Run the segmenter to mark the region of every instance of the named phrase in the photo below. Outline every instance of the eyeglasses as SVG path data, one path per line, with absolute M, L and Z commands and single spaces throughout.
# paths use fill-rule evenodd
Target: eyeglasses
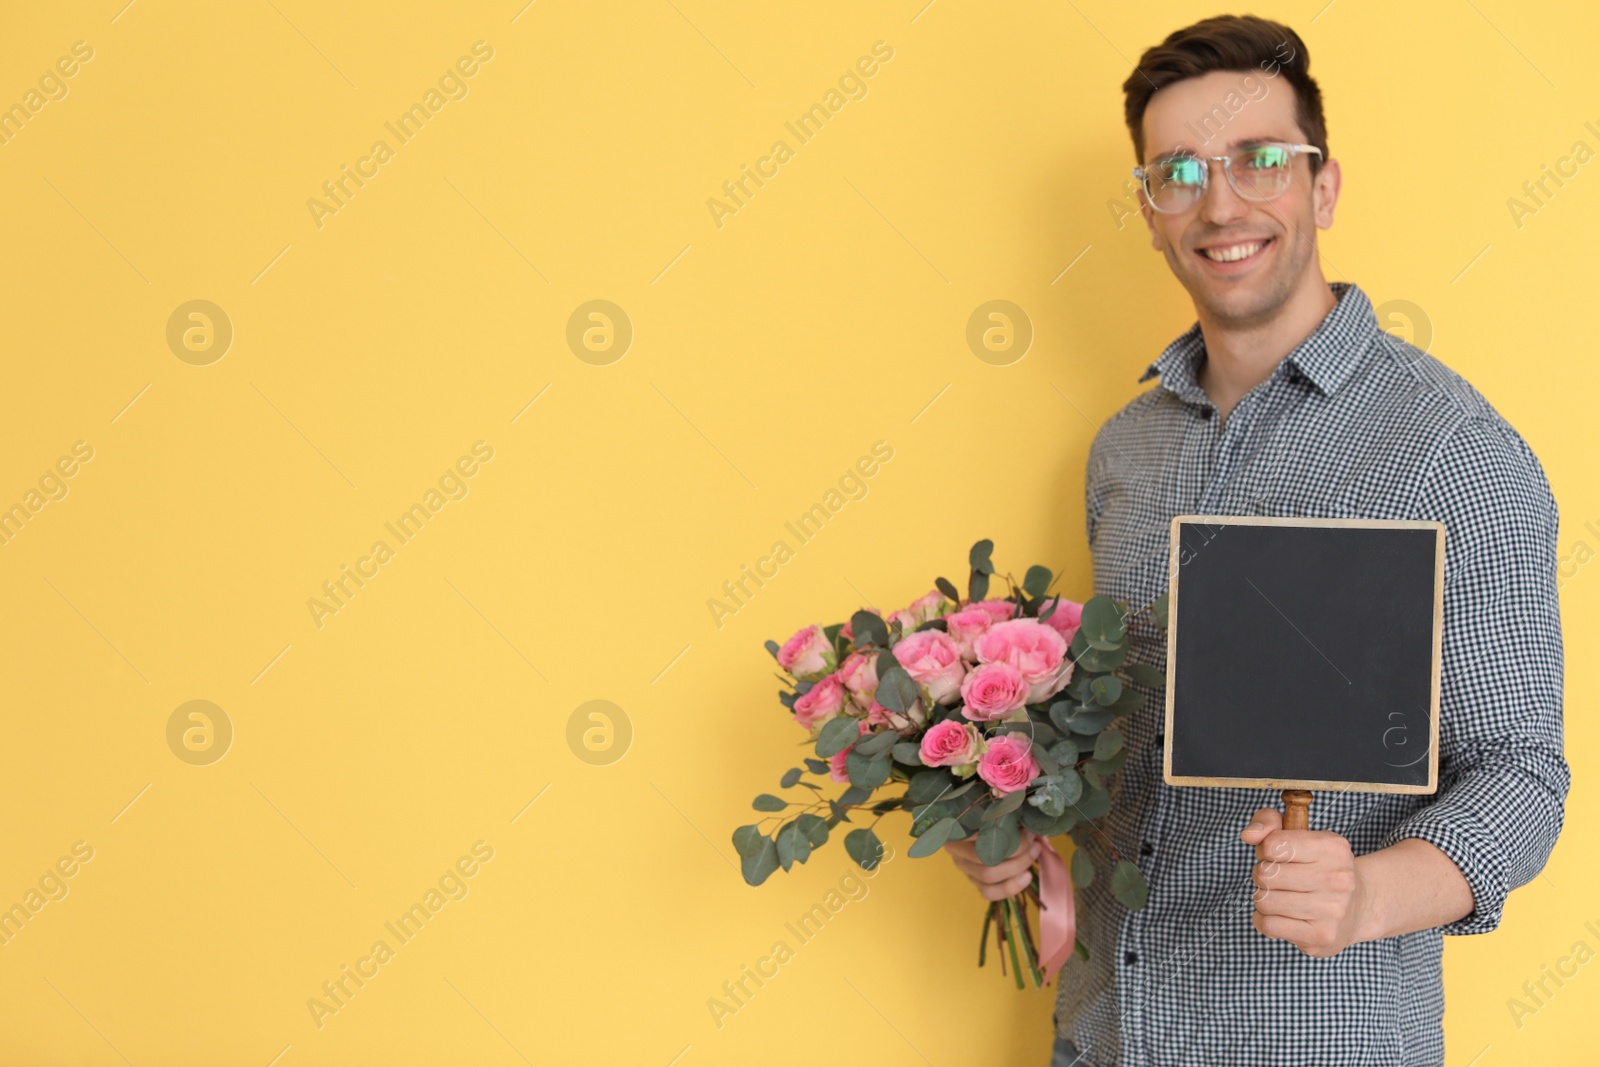
M 1322 151 L 1313 145 L 1270 142 L 1253 146 L 1233 155 L 1203 156 L 1184 154 L 1154 161 L 1150 165 L 1133 168 L 1133 176 L 1138 179 L 1152 208 L 1163 213 L 1176 213 L 1186 210 L 1203 199 L 1208 185 L 1209 161 L 1220 161 L 1230 187 L 1242 198 L 1253 201 L 1270 201 L 1282 195 L 1289 188 L 1294 158 L 1307 152 L 1322 156 Z

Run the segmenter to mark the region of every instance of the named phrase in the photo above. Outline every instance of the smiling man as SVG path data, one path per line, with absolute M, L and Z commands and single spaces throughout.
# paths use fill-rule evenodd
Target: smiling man
M 1090 953 L 1061 970 L 1053 1067 L 1280 1065 L 1442 1065 L 1442 936 L 1490 932 L 1500 924 L 1508 893 L 1540 873 L 1559 835 L 1571 775 L 1563 754 L 1561 632 L 1556 591 L 1557 509 L 1539 461 L 1523 440 L 1472 386 L 1434 357 L 1380 331 L 1368 296 L 1355 284 L 1324 279 L 1316 232 L 1331 227 L 1341 184 L 1304 42 L 1288 27 L 1253 17 L 1220 17 L 1178 31 L 1145 53 L 1123 87 L 1150 240 L 1192 300 L 1198 321 L 1153 362 L 1141 380 L 1160 379 L 1102 426 L 1089 451 L 1085 511 L 1097 591 L 1143 607 L 1167 590 L 1169 520 L 1178 513 L 1442 520 L 1447 530 L 1438 794 L 1318 793 L 1310 830 L 1283 830 L 1275 789 L 1169 788 L 1162 779 L 1161 699 L 1154 691 L 1125 725 L 1129 755 L 1111 811 L 1087 846 L 1101 872 L 1115 855 L 1135 859 L 1151 881 L 1147 908 L 1129 913 L 1100 878 L 1079 892 L 1079 935 Z M 945 846 L 989 900 L 1021 892 L 1039 844 L 1026 838 L 1015 857 L 992 869 L 977 862 L 970 840 Z M 1130 626 L 1132 659 L 1164 666 L 1165 641 L 1143 620 Z

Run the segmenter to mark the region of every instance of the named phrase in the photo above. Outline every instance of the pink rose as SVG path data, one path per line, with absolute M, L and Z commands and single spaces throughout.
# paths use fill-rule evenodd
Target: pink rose
M 1059 597 L 1053 598 L 1056 607 L 1044 623 L 1058 631 L 1069 646 L 1079 629 L 1084 605 Z M 1048 607 L 1047 603 L 1041 606 L 1041 611 Z
M 830 757 L 830 779 L 835 782 L 845 783 L 849 781 L 846 765 L 846 757 L 854 746 L 853 742 L 852 745 Z M 869 732 L 869 724 L 864 720 L 859 722 L 858 737 Z
M 820 626 L 812 625 L 797 632 L 782 646 L 777 655 L 778 664 L 795 677 L 804 680 L 814 680 L 833 669 L 836 661 L 836 655 L 832 646 L 825 636 Z
M 877 653 L 852 652 L 845 659 L 837 673 L 855 704 L 864 710 L 869 710 L 875 702 L 873 698 L 878 683 L 876 667 Z
M 1007 663 L 1019 670 L 1031 686 L 1027 703 L 1038 703 L 1060 691 L 1071 679 L 1074 664 L 1066 660 L 1067 644 L 1057 630 L 1034 619 L 1024 618 L 995 624 L 975 641 L 975 649 L 979 663 Z
M 931 767 L 955 767 L 971 763 L 978 759 L 984 748 L 982 735 L 976 726 L 956 720 L 944 720 L 930 728 L 923 736 L 919 749 L 919 755 L 924 765 Z
M 968 674 L 960 689 L 967 719 L 979 721 L 998 721 L 1023 708 L 1031 692 L 1031 686 L 1019 669 L 1009 663 L 996 662 L 979 665 Z
M 1031 742 L 1025 734 L 1006 734 L 991 739 L 978 764 L 978 775 L 999 794 L 1008 794 L 1025 788 L 1039 773 L 1039 767 L 1031 752 Z
M 948 703 L 957 698 L 966 669 L 955 644 L 945 632 L 933 629 L 907 635 L 893 648 L 893 654 L 912 679 L 927 688 L 930 700 L 936 703 Z
M 902 609 L 892 612 L 888 619 L 892 622 L 898 622 L 903 633 L 909 633 L 915 630 L 922 622 L 918 615 L 909 610 Z
M 796 700 L 794 706 L 794 716 L 797 723 L 809 731 L 834 718 L 843 710 L 846 692 L 837 672 L 826 676 L 812 686 L 810 690 Z
M 956 644 L 963 658 L 969 660 L 975 659 L 973 644 L 976 638 L 987 630 L 996 620 L 989 611 L 977 607 L 968 607 L 952 613 L 944 617 L 947 625 L 947 633 Z
M 983 610 L 990 614 L 995 622 L 1009 621 L 1015 617 L 1017 609 L 1015 604 L 1008 600 L 984 600 L 969 605 L 969 607 Z
M 943 606 L 947 601 L 943 594 L 936 589 L 910 604 L 905 611 L 918 620 L 917 624 L 935 619 L 941 616 Z

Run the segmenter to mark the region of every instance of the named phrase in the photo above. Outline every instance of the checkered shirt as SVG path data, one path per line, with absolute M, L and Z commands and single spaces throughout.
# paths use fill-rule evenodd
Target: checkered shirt
M 1252 927 L 1254 851 L 1236 837 L 1257 808 L 1281 805 L 1278 789 L 1168 787 L 1162 779 L 1164 696 L 1155 690 L 1122 724 L 1130 753 L 1102 827 L 1119 854 L 1136 860 L 1151 882 L 1147 907 L 1131 913 L 1110 893 L 1108 841 L 1093 836 L 1086 846 L 1101 873 L 1078 894 L 1080 933 L 1091 959 L 1071 958 L 1060 974 L 1054 1027 L 1084 1052 L 1083 1067 L 1338 1067 L 1443 1065 L 1442 936 L 1491 932 L 1499 925 L 1507 894 L 1541 872 L 1561 828 L 1571 773 L 1563 755 L 1563 653 L 1556 584 L 1557 509 L 1540 463 L 1520 436 L 1467 381 L 1423 351 L 1380 330 L 1368 296 L 1352 283 L 1334 282 L 1336 306 L 1223 421 L 1196 380 L 1206 349 L 1198 323 L 1171 344 L 1139 380 L 1160 379 L 1102 425 L 1090 449 L 1086 486 L 1086 522 L 1097 592 L 1145 606 L 1168 588 L 1169 519 L 1181 513 L 1440 520 L 1447 526 L 1438 791 L 1432 795 L 1318 791 L 1310 809 L 1311 829 L 1339 832 L 1360 856 L 1412 836 L 1435 844 L 1460 868 L 1475 896 L 1472 914 L 1439 927 L 1350 946 L 1330 959 L 1311 958 L 1287 941 L 1266 938 Z M 1131 655 L 1164 670 L 1165 644 L 1146 614 L 1131 628 Z

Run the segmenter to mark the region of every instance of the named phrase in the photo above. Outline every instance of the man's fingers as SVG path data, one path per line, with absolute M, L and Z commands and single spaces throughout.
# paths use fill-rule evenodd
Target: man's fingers
M 1250 824 L 1241 830 L 1239 839 L 1249 844 L 1258 844 L 1267 834 L 1282 828 L 1282 813 L 1273 808 L 1263 808 L 1257 810 L 1252 817 Z
M 987 900 L 994 901 L 1005 899 L 1014 896 L 1023 891 L 1032 880 L 1031 873 L 1025 871 L 1019 876 L 997 884 L 982 884 L 978 886 L 980 894 Z
M 1291 892 L 1309 892 L 1326 887 L 1328 875 L 1319 872 L 1313 864 L 1267 861 L 1256 864 L 1252 869 L 1252 882 L 1261 888 Z
M 975 857 L 969 860 L 960 856 L 953 857 L 957 867 L 975 881 L 986 882 L 998 882 L 1014 878 L 1031 867 L 1034 861 L 1030 853 L 1010 858 L 997 865 L 990 867 Z
M 1297 944 L 1310 939 L 1312 924 L 1303 920 L 1272 914 L 1264 914 L 1258 911 L 1252 914 L 1252 924 L 1257 931 L 1268 937 L 1290 941 Z

